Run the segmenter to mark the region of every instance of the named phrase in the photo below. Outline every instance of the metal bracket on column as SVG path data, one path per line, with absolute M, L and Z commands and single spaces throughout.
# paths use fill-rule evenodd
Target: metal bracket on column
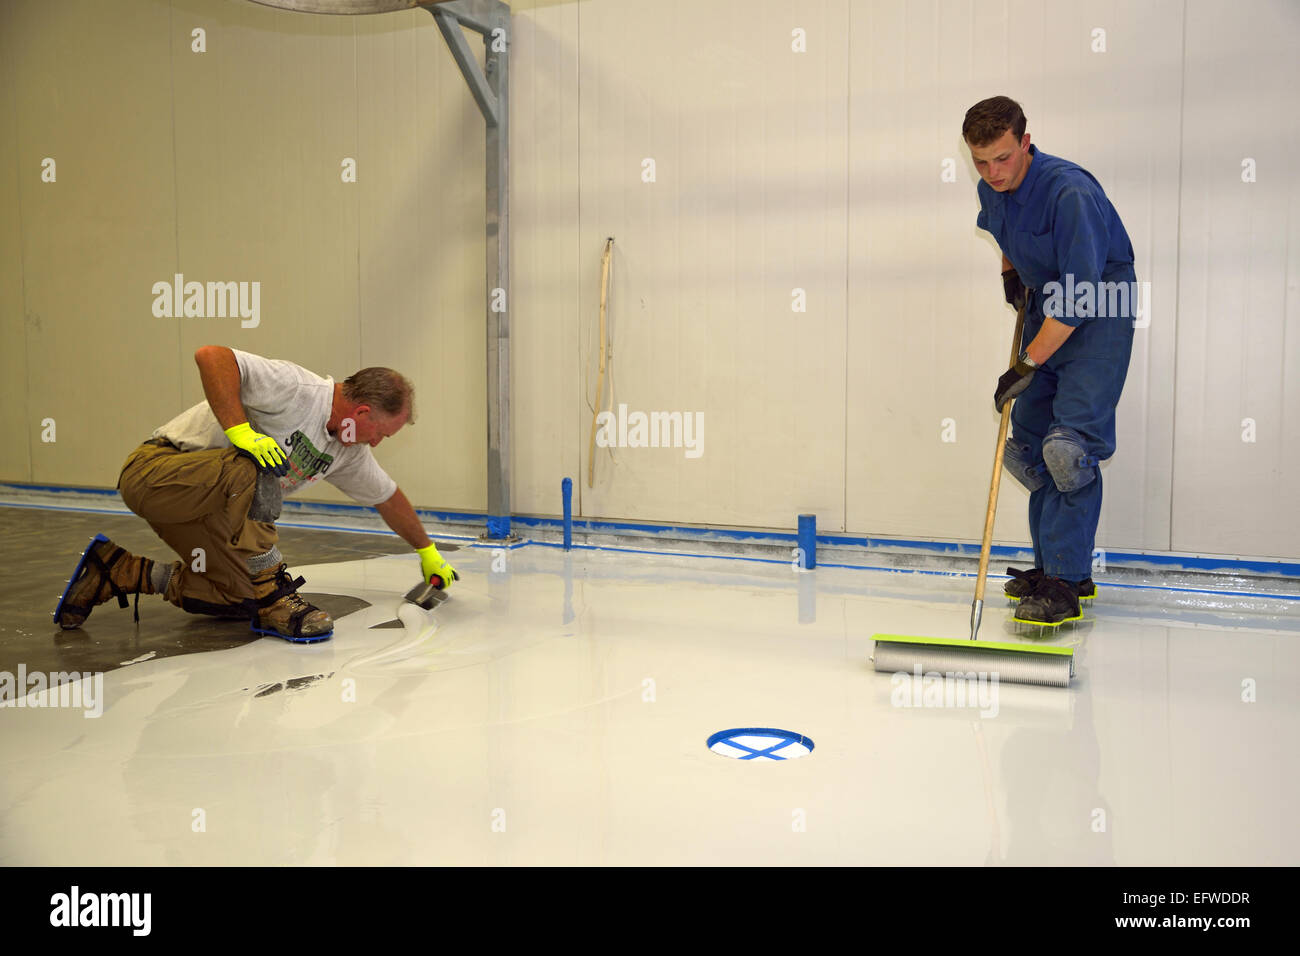
M 486 44 L 491 45 L 493 27 L 481 22 L 478 18 L 463 14 L 458 10 L 465 0 L 455 0 L 430 9 L 447 44 L 489 126 L 499 126 L 499 104 L 497 96 L 469 47 L 468 41 L 459 26 L 466 25 L 484 35 Z M 508 29 L 508 11 L 507 22 L 500 29 Z
M 508 73 L 511 20 L 509 6 L 499 0 L 451 0 L 429 8 L 484 117 L 486 125 L 487 302 L 487 402 L 488 444 L 487 467 L 487 528 L 482 538 L 495 541 L 518 540 L 511 533 L 510 376 L 509 322 L 510 287 L 509 278 L 509 119 Z M 475 31 L 483 37 L 485 47 L 484 68 L 480 68 L 461 27 Z

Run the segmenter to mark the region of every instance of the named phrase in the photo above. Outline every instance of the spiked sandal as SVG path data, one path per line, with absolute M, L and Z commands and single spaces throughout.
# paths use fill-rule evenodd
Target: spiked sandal
M 1004 592 L 1010 601 L 1017 602 L 1032 594 L 1043 575 L 1043 569 L 1035 567 L 1026 571 L 1011 567 L 1007 567 L 1006 573 L 1012 577 L 1004 584 Z
M 94 608 L 116 596 L 121 608 L 128 608 L 127 594 L 136 594 L 134 620 L 139 623 L 138 608 L 139 594 L 155 594 L 151 581 L 153 560 L 132 555 L 101 534 L 96 534 L 83 553 L 54 611 L 53 620 L 64 629 L 79 628 Z
M 1055 627 L 1067 622 L 1080 620 L 1082 616 L 1076 586 L 1061 579 L 1044 575 L 1032 594 L 1022 599 L 1012 619 L 1018 623 Z
M 257 610 L 250 626 L 254 632 L 298 643 L 320 642 L 332 638 L 333 622 L 328 614 L 304 601 L 296 592 L 306 582 L 303 577 L 291 578 L 286 565 L 282 564 L 272 571 L 260 573 L 252 579 L 257 595 L 254 600 Z
M 1033 568 L 1026 571 L 1009 567 L 1005 570 L 1012 578 L 1004 584 L 1004 591 L 1009 601 L 1015 603 L 1032 594 L 1038 583 L 1044 575 L 1043 568 Z M 1081 602 L 1094 600 L 1097 592 L 1095 583 L 1090 577 L 1077 584 L 1077 598 Z

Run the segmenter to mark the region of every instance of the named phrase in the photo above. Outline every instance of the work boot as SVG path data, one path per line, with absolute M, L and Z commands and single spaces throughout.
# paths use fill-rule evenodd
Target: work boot
M 1012 578 L 1004 584 L 1004 592 L 1010 601 L 1017 602 L 1031 594 L 1045 573 L 1043 568 L 1033 568 L 1026 571 L 1008 567 L 1005 572 Z M 1096 597 L 1096 586 L 1090 576 L 1076 585 L 1077 597 L 1079 601 L 1089 601 Z
M 116 596 L 121 608 L 128 607 L 127 595 L 136 594 L 134 620 L 138 622 L 138 595 L 158 593 L 152 581 L 155 564 L 153 560 L 130 554 L 102 534 L 97 534 L 83 553 L 54 612 L 54 622 L 64 629 L 79 628 L 94 608 Z
M 254 590 L 254 600 L 258 609 L 251 626 L 255 632 L 271 636 L 277 636 L 293 642 L 317 642 L 331 638 L 333 630 L 333 620 L 327 613 L 311 605 L 298 596 L 297 591 L 306 581 L 300 576 L 295 579 L 291 577 L 286 565 L 282 563 L 278 567 L 254 574 L 251 579 Z
M 1056 626 L 1067 621 L 1079 620 L 1082 616 L 1077 593 L 1077 584 L 1044 574 L 1031 594 L 1022 599 L 1014 614 L 1013 620 L 1022 623 Z

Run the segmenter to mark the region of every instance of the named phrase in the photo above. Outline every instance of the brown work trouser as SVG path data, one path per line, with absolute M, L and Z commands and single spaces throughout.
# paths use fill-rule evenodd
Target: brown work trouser
M 194 613 L 248 616 L 247 602 L 254 595 L 247 559 L 270 552 L 279 539 L 273 522 L 252 521 L 248 517 L 257 483 L 257 464 L 234 448 L 184 452 L 173 446 L 149 441 L 139 446 L 127 457 L 118 484 L 123 501 L 179 554 L 181 569 L 171 577 L 165 596 L 169 602 Z M 201 563 L 194 549 L 203 549 Z

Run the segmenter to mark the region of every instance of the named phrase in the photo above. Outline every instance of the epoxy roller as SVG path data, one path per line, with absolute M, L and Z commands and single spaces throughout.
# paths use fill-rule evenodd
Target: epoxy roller
M 1012 404 L 1009 400 L 1003 407 L 996 448 L 971 619 L 970 639 L 938 638 L 881 634 L 874 635 L 875 646 L 872 659 L 876 671 L 968 674 L 974 672 L 994 674 L 1001 681 L 1067 687 L 1074 674 L 1073 650 L 1067 647 L 1003 642 L 978 642 L 976 638 L 980 624 L 1005 443 Z M 1016 363 L 1024 322 L 1023 305 L 1018 312 L 1012 343 L 1011 364 Z

